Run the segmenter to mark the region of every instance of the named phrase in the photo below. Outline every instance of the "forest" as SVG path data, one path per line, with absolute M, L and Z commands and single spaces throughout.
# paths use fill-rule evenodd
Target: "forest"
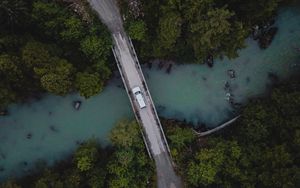
M 87 98 L 99 93 L 103 88 L 106 81 L 110 78 L 111 74 L 112 66 L 109 62 L 111 43 L 110 35 L 105 26 L 100 22 L 98 18 L 90 9 L 87 3 L 83 3 L 84 11 L 87 16 L 76 14 L 64 3 L 60 1 L 46 1 L 4 0 L 0 2 L 0 75 L 1 79 L 0 88 L 0 109 L 5 107 L 12 102 L 22 102 L 32 98 L 39 98 L 44 93 L 51 93 L 57 95 L 65 95 L 71 92 L 78 92 L 83 96 Z
M 240 119 L 232 125 L 216 135 L 212 135 L 204 138 L 197 138 L 184 123 L 169 120 L 164 123 L 171 145 L 172 151 L 172 155 L 179 167 L 178 171 L 182 176 L 187 187 L 270 187 L 268 188 L 296 187 L 300 186 L 300 97 L 300 88 L 299 75 L 288 82 L 274 88 L 267 98 L 258 98 L 251 101 L 242 109 Z
M 40 98 L 47 93 L 63 96 L 76 91 L 83 97 L 88 98 L 101 92 L 112 73 L 115 67 L 111 52 L 111 40 L 109 32 L 90 8 L 86 1 L 80 1 L 80 11 L 61 0 L 1 0 L 0 5 L 0 110 L 5 109 L 9 104 L 23 102 L 33 98 Z M 241 109 L 241 118 L 231 126 L 217 134 L 198 139 L 191 126 L 174 120 L 162 119 L 162 123 L 171 148 L 171 154 L 177 166 L 176 170 L 181 176 L 186 187 L 266 187 L 270 188 L 293 187 L 300 187 L 300 84 L 298 77 L 275 87 L 267 98 L 253 99 Z M 124 27 L 133 40 L 139 56 L 145 62 L 154 59 L 175 59 L 180 62 L 203 63 L 209 56 L 235 58 L 238 50 L 245 47 L 244 40 L 252 34 L 254 26 L 263 27 L 273 19 L 279 6 L 288 3 L 292 0 L 162 0 L 140 0 L 135 4 L 128 0 L 118 0 L 124 19 Z M 31 174 L 19 179 L 10 179 L 0 185 L 0 188 L 45 188 L 76 187 L 83 188 L 116 187 L 131 188 L 154 187 L 156 180 L 155 168 L 147 153 L 142 140 L 138 124 L 131 120 L 122 120 L 115 127 L 109 136 L 111 145 L 103 146 L 95 139 L 84 142 L 66 159 L 51 167 L 43 163 L 37 165 L 35 171 Z
M 203 63 L 209 56 L 218 57 L 225 57 L 234 58 L 238 56 L 237 51 L 245 46 L 245 39 L 252 33 L 255 26 L 262 28 L 271 24 L 276 14 L 278 7 L 290 2 L 292 0 L 262 0 L 258 1 L 248 0 L 150 0 L 152 1 L 144 0 L 137 1 L 129 0 L 118 0 L 123 15 L 124 13 L 124 25 L 130 37 L 134 40 L 139 56 L 144 60 L 148 60 L 154 58 L 172 60 L 176 59 L 177 61 L 191 63 Z
M 40 98 L 45 93 L 49 93 L 62 96 L 72 92 L 79 92 L 81 96 L 88 98 L 97 94 L 102 91 L 106 82 L 111 76 L 115 66 L 111 51 L 111 38 L 107 29 L 100 21 L 96 15 L 91 9 L 86 1 L 76 1 L 75 5 L 68 1 L 58 0 L 54 1 L 40 0 L 2 0 L 0 4 L 0 75 L 2 79 L 0 86 L 0 110 L 4 110 L 8 104 L 27 101 L 33 98 Z M 222 0 L 189 0 L 185 1 L 177 0 L 162 0 L 140 1 L 118 0 L 124 20 L 124 26 L 130 36 L 134 41 L 139 56 L 143 62 L 147 62 L 151 59 L 175 59 L 179 62 L 202 63 L 208 58 L 226 56 L 230 58 L 237 57 L 237 51 L 245 46 L 244 42 L 256 25 L 261 27 L 269 23 L 276 14 L 278 6 L 293 0 L 263 0 L 258 2 L 237 0 L 226 1 Z

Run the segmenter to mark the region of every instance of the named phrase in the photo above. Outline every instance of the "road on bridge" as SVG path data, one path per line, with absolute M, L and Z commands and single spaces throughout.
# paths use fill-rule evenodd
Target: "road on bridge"
M 168 145 L 159 120 L 149 91 L 137 58 L 132 44 L 124 31 L 120 14 L 114 0 L 88 0 L 93 8 L 99 15 L 101 19 L 107 26 L 111 32 L 113 37 L 114 45 L 113 49 L 122 78 L 137 118 L 142 127 L 145 134 L 145 143 L 155 162 L 157 174 L 157 184 L 159 188 L 178 188 L 183 186 L 180 179 L 175 173 L 169 153 Z M 146 108 L 140 109 L 130 90 L 135 86 L 139 86 L 144 94 Z

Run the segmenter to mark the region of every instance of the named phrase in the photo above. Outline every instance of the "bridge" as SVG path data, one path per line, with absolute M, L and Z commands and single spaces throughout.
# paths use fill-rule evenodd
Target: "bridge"
M 157 184 L 159 188 L 173 188 L 182 187 L 180 179 L 176 174 L 174 170 L 169 148 L 167 141 L 158 116 L 149 90 L 145 79 L 137 56 L 131 40 L 124 31 L 120 14 L 114 0 L 89 0 L 89 2 L 93 8 L 99 15 L 101 19 L 107 26 L 111 32 L 114 46 L 112 48 L 117 64 L 120 73 L 133 109 L 136 119 L 140 125 L 144 141 L 149 155 L 155 162 L 157 177 Z M 135 99 L 135 97 L 131 91 L 136 86 L 140 87 L 144 97 L 146 105 L 146 107 L 141 109 Z

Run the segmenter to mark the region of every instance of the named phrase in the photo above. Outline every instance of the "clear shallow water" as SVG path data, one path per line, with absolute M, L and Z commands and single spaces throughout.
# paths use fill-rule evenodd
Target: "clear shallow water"
M 159 70 L 155 66 L 150 70 L 146 68 L 144 70 L 149 86 L 160 115 L 164 117 L 180 119 L 195 123 L 203 123 L 209 126 L 215 126 L 233 116 L 233 108 L 229 105 L 224 87 L 226 80 L 229 84 L 235 103 L 245 103 L 249 98 L 263 94 L 271 81 L 267 74 L 272 73 L 277 75 L 282 79 L 288 76 L 291 72 L 299 70 L 300 54 L 293 47 L 300 47 L 300 7 L 282 10 L 276 23 L 279 27 L 279 31 L 270 47 L 266 50 L 260 50 L 255 41 L 247 40 L 248 47 L 240 52 L 240 57 L 233 60 L 216 60 L 215 66 L 211 69 L 202 65 L 185 65 L 173 66 L 172 74 L 166 74 L 165 69 Z M 117 121 L 125 117 L 133 117 L 128 99 L 124 90 L 118 87 L 120 81 L 113 80 L 105 89 L 103 93 L 88 100 L 84 100 L 74 94 L 64 97 L 47 96 L 43 100 L 25 105 L 12 105 L 9 110 L 12 115 L 0 118 L 0 179 L 13 175 L 22 175 L 32 168 L 34 163 L 40 159 L 45 160 L 50 164 L 70 154 L 76 147 L 78 142 L 94 137 L 104 143 L 108 142 L 107 135 Z M 72 100 L 82 99 L 83 103 L 79 111 L 74 110 L 72 106 Z M 236 78 L 231 80 L 227 74 L 228 69 L 236 70 Z
M 275 25 L 279 27 L 278 32 L 270 47 L 265 50 L 259 49 L 257 43 L 251 39 L 247 40 L 247 48 L 240 51 L 240 57 L 229 61 L 226 57 L 222 60 L 216 60 L 213 68 L 197 65 L 187 65 L 173 66 L 171 75 L 165 74 L 165 69 L 158 71 L 157 65 L 151 70 L 145 70 L 148 80 L 149 88 L 152 94 L 160 115 L 165 117 L 186 120 L 195 124 L 205 123 L 208 127 L 216 126 L 232 115 L 233 109 L 226 98 L 229 92 L 233 96 L 234 102 L 244 104 L 249 98 L 262 95 L 271 83 L 272 77 L 269 73 L 277 75 L 280 79 L 284 79 L 292 72 L 297 72 L 300 68 L 300 54 L 294 47 L 300 47 L 300 8 L 298 7 L 286 9 L 282 10 L 278 19 Z M 227 70 L 235 70 L 236 79 L 231 79 Z M 224 89 L 226 81 L 230 86 L 230 92 Z
M 98 139 L 104 144 L 108 143 L 108 133 L 116 122 L 123 118 L 129 118 L 134 117 L 130 109 L 130 105 L 124 90 L 119 88 L 115 84 L 111 84 L 111 86 L 107 87 L 102 94 L 91 99 L 85 100 L 76 95 L 71 95 L 64 97 L 47 96 L 43 100 L 26 105 L 14 105 L 8 110 L 13 114 L 0 120 L 0 167 L 4 169 L 0 174 L 0 178 L 13 174 L 17 175 L 25 173 L 33 167 L 35 162 L 44 159 L 50 164 L 67 156 L 78 146 L 78 143 L 93 137 Z M 79 111 L 74 110 L 71 101 L 81 99 L 83 102 Z

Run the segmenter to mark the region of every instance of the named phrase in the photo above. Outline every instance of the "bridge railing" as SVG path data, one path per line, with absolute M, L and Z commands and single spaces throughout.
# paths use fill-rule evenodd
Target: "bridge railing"
M 123 73 L 122 65 L 120 63 L 118 57 L 114 48 L 113 46 L 112 48 L 113 54 L 116 61 L 117 66 L 119 70 L 123 83 L 124 83 L 126 92 L 130 100 L 131 105 L 134 111 L 134 114 L 137 121 L 139 125 L 143 140 L 146 146 L 147 151 L 150 158 L 153 159 L 149 148 L 150 142 L 145 136 L 143 130 L 142 132 L 143 126 L 141 124 L 141 120 L 138 111 L 132 101 L 133 101 L 133 99 L 126 83 L 129 83 L 126 76 Z
M 151 96 L 150 91 L 148 88 L 144 75 L 142 72 L 142 70 L 135 50 L 131 39 L 132 38 L 128 37 L 128 40 L 132 51 L 135 59 L 135 62 L 138 68 L 138 71 L 143 82 L 143 86 L 149 97 L 151 104 L 151 108 L 155 116 L 157 126 L 159 127 L 161 135 L 164 140 L 164 143 L 168 151 L 170 157 L 172 158 L 170 150 L 166 137 L 164 133 L 164 131 L 160 122 L 159 117 L 155 108 L 154 103 Z

